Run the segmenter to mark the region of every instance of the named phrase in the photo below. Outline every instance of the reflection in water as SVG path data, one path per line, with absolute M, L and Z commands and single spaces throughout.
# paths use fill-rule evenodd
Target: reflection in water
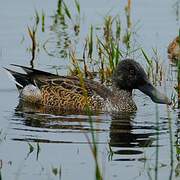
M 175 11 L 176 19 L 177 23 L 179 23 L 179 15 L 180 1 L 178 0 L 173 4 L 174 13 Z
M 23 103 L 23 104 L 20 103 L 16 109 L 15 116 L 12 121 L 13 129 L 19 134 L 11 139 L 18 141 L 50 143 L 65 143 L 84 144 L 88 144 L 88 142 L 84 135 L 85 133 L 91 137 L 92 130 L 89 121 L 89 116 L 85 114 L 75 113 L 63 111 L 54 113 L 48 109 L 36 108 Z M 135 160 L 138 159 L 130 156 L 134 155 L 139 155 L 143 154 L 145 148 L 154 147 L 153 143 L 155 140 L 157 131 L 155 123 L 143 121 L 138 123 L 135 119 L 137 113 L 127 113 L 111 114 L 111 117 L 109 114 L 97 113 L 92 116 L 91 118 L 93 122 L 93 130 L 99 137 L 96 141 L 97 144 L 107 144 L 107 138 L 109 135 L 110 139 L 109 145 L 112 150 L 113 154 L 113 161 L 126 161 Z M 164 122 L 159 124 L 160 132 L 158 132 L 160 135 L 167 130 L 167 128 Z
M 53 23 L 52 24 L 50 27 L 51 34 L 49 39 L 44 43 L 44 49 L 49 56 L 64 58 L 64 59 L 68 56 L 69 52 L 69 47 L 73 44 L 71 43 L 77 44 L 78 40 L 80 25 L 80 17 L 77 18 L 79 19 L 77 23 L 73 22 L 72 18 L 70 22 L 71 23 L 66 22 L 66 17 L 65 19 L 64 15 L 58 13 L 58 9 L 54 16 L 52 16 Z
M 79 114 L 79 112 L 77 111 L 70 111 L 70 112 L 66 109 L 62 107 L 63 108 L 56 107 L 58 108 L 48 106 L 44 106 L 39 104 L 33 105 L 35 104 L 32 104 L 19 100 L 19 103 L 17 107 L 16 106 L 16 111 L 20 111 L 21 112 L 35 114 L 35 113 L 38 114 L 36 113 L 47 114 L 58 115 Z
M 80 114 L 77 112 L 68 112 L 63 109 L 60 111 L 56 111 L 48 108 L 39 107 L 35 107 L 28 104 L 22 103 L 20 102 L 16 109 L 15 116 L 13 119 L 13 124 L 16 126 L 12 129 L 19 131 L 24 131 L 25 134 L 32 134 L 29 136 L 24 135 L 17 138 L 13 138 L 13 140 L 26 141 L 42 142 L 51 143 L 83 143 L 87 144 L 87 141 L 84 142 L 84 134 L 82 140 L 82 134 L 86 133 L 91 135 L 91 126 L 89 122 L 89 116 L 85 114 Z M 108 131 L 108 127 L 101 126 L 100 124 L 108 124 L 105 119 L 105 115 L 99 114 L 94 114 L 91 118 L 94 124 L 93 130 L 98 133 L 102 133 Z M 46 138 L 42 137 L 42 133 L 46 133 Z M 77 135 L 79 135 L 79 140 L 73 138 Z M 39 137 L 32 135 L 38 133 Z M 63 139 L 63 136 L 68 136 L 68 138 Z M 61 134 L 61 140 L 57 137 Z M 18 127 L 18 123 L 22 126 Z M 96 142 L 99 143 L 105 143 L 103 142 Z M 53 139 L 51 137 L 53 133 Z
M 153 142 L 155 139 L 156 132 L 152 132 L 157 127 L 153 126 L 148 126 L 146 123 L 137 125 L 139 124 L 133 121 L 136 115 L 136 113 L 129 114 L 125 113 L 120 113 L 122 114 L 117 114 L 113 116 L 112 117 L 110 128 L 110 142 L 109 144 L 112 149 L 112 147 L 114 148 L 113 152 L 114 154 L 125 155 L 133 155 L 142 154 L 144 150 L 139 148 L 149 147 L 152 147 Z M 123 159 L 117 159 L 120 160 L 125 160 Z M 149 130 L 149 132 L 145 131 Z M 125 159 L 128 160 L 130 159 Z
M 180 120 L 179 122 L 180 116 L 180 112 L 178 112 L 178 116 L 177 125 L 176 123 L 177 128 L 175 129 L 177 129 L 175 134 L 176 138 L 175 144 L 176 148 L 176 155 L 177 163 L 175 167 L 175 174 L 176 178 L 179 178 L 180 176 Z
M 132 123 L 134 123 L 133 120 L 135 118 L 135 114 L 120 113 L 118 117 L 112 118 L 110 135 L 111 141 L 110 140 L 110 145 L 116 147 L 146 147 L 152 145 L 152 138 L 148 138 L 153 134 L 151 133 L 145 133 L 147 134 L 141 133 L 133 132 L 133 130 L 138 129 L 143 129 L 146 127 L 137 127 L 137 126 Z
M 47 40 L 46 41 L 43 46 L 45 51 L 46 51 L 49 56 L 57 57 L 66 58 L 68 54 L 68 48 L 71 43 L 70 39 L 69 38 L 69 34 L 67 32 L 67 25 L 62 23 L 60 18 L 60 20 L 58 21 L 55 20 L 53 25 L 51 26 L 51 30 L 52 32 L 51 37 Z M 57 16 L 53 17 L 56 18 L 56 17 Z

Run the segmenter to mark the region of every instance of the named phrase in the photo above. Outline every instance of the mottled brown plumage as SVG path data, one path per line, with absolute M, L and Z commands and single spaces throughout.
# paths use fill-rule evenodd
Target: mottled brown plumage
M 40 102 L 41 104 L 53 107 L 58 107 L 59 109 L 64 108 L 69 109 L 67 110 L 75 109 L 78 111 L 79 111 L 86 108 L 87 107 L 89 107 L 94 110 L 98 110 L 102 109 L 102 104 L 99 98 L 93 98 L 93 96 L 90 96 L 82 93 L 81 91 L 82 91 L 80 87 L 79 89 L 81 90 L 79 94 L 77 91 L 77 88 L 75 91 L 68 89 L 64 88 L 63 86 L 55 85 L 51 85 L 47 84 L 49 85 L 43 85 L 41 88 L 42 98 Z

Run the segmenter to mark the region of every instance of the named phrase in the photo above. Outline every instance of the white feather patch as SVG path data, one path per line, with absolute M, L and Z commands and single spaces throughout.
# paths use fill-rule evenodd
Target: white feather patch
M 9 78 L 14 82 L 16 82 L 14 83 L 21 87 L 24 87 L 19 83 L 18 83 L 12 74 L 7 70 L 5 70 Z

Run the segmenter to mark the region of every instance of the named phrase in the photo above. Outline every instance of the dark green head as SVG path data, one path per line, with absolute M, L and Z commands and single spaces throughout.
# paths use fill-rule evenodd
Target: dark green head
M 152 84 L 149 80 L 144 70 L 141 65 L 137 62 L 131 59 L 124 59 L 126 60 L 122 60 L 118 65 L 113 75 L 112 82 L 113 80 L 113 85 L 117 88 L 121 90 L 121 89 L 129 91 L 131 91 L 134 89 L 138 89 L 150 97 L 154 102 L 164 104 L 171 104 L 171 101 L 163 94 L 158 91 Z

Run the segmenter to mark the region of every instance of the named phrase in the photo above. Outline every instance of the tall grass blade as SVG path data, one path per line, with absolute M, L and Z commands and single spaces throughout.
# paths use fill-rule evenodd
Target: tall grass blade
M 46 12 L 42 11 L 42 32 L 45 32 L 45 13 Z
M 62 16 L 62 0 L 58 0 L 58 5 L 57 14 L 60 16 Z
M 28 142 L 29 148 L 29 154 L 33 152 L 34 151 L 34 147 L 29 143 Z
M 156 103 L 156 129 L 157 127 L 156 134 L 156 152 L 155 167 L 155 180 L 158 180 L 158 170 L 159 156 L 159 117 L 158 106 Z
M 36 160 L 38 160 L 40 151 L 40 146 L 38 141 L 37 144 L 37 149 Z
M 143 49 L 141 47 L 141 51 L 146 60 L 148 64 L 148 65 L 152 67 L 152 61 L 147 55 Z
M 89 50 L 88 55 L 91 59 L 92 58 L 93 48 L 93 27 L 91 24 L 90 31 L 89 44 L 88 42 L 89 46 Z
M 80 14 L 80 2 L 79 4 L 78 0 L 75 0 L 76 10 L 77 8 L 78 14 Z
M 121 24 L 120 19 L 117 19 L 116 22 L 116 40 L 119 41 L 120 41 L 121 33 Z M 117 43 L 118 43 L 118 42 L 117 41 Z
M 71 14 L 67 6 L 63 0 L 63 2 L 64 10 L 67 16 L 71 21 L 72 19 Z
M 40 19 L 37 9 L 36 11 L 35 9 L 35 16 L 36 24 L 35 22 L 37 28 L 38 23 L 39 25 Z

